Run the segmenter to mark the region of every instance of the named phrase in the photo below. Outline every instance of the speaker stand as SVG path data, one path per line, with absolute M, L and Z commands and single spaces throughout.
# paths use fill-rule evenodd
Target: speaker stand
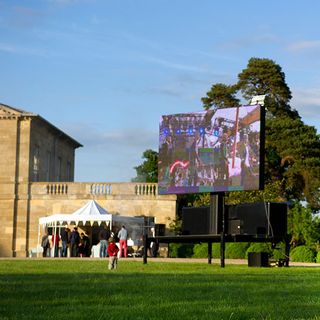
M 224 193 L 225 192 L 221 192 L 217 193 L 211 193 L 210 196 L 210 207 L 211 219 L 209 220 L 215 224 L 216 228 L 216 233 L 221 235 L 220 242 L 220 265 L 223 269 L 225 266 L 225 246 L 226 222 L 227 220 L 225 216 Z M 211 261 L 211 255 L 209 252 L 209 243 L 208 246 L 208 262 L 210 265 Z

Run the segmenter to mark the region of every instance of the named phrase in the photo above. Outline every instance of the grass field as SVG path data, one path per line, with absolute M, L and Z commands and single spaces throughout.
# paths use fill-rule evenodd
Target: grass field
M 268 319 L 320 319 L 320 268 L 314 267 L 266 268 L 250 268 L 245 265 L 229 265 L 224 268 L 214 264 L 150 262 L 144 265 L 141 261 L 120 260 L 118 270 L 108 271 L 107 260 L 54 259 L 50 260 L 35 259 L 17 260 L 0 260 L 0 319 L 137 319 Z

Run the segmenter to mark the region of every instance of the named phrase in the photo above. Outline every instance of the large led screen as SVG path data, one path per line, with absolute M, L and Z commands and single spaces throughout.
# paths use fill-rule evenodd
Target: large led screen
M 262 188 L 262 166 L 263 140 L 262 136 L 263 110 L 258 104 L 251 106 L 242 106 L 230 108 L 224 108 L 200 112 L 168 115 L 163 115 L 160 120 L 158 178 L 158 186 L 159 194 L 174 194 L 247 190 L 257 190 Z

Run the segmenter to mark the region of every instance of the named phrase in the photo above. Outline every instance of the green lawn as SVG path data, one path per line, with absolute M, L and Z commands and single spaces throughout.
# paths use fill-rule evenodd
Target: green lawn
M 320 319 L 320 268 L 314 267 L 266 268 L 251 268 L 244 265 L 239 266 L 231 265 L 222 268 L 218 265 L 212 265 L 196 263 L 174 263 L 150 262 L 145 265 L 140 261 L 120 261 L 118 269 L 110 272 L 107 268 L 107 260 L 70 260 L 55 259 L 49 260 L 31 259 L 29 260 L 0 260 L 0 319 L 162 319 L 271 319 Z

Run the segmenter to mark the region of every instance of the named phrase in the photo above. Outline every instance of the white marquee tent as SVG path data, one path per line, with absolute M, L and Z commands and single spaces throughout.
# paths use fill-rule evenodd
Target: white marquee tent
M 82 207 L 71 214 L 55 214 L 50 216 L 44 217 L 39 218 L 39 225 L 47 226 L 52 227 L 57 227 L 66 224 L 73 224 L 78 225 L 81 221 L 84 225 L 89 221 L 91 226 L 96 221 L 99 225 L 103 222 L 109 222 L 110 226 L 112 223 L 112 214 L 109 213 L 103 208 L 94 200 L 91 200 Z
M 141 238 L 143 232 L 144 224 L 144 217 L 134 217 L 117 215 L 113 215 L 103 208 L 94 200 L 89 200 L 85 205 L 74 212 L 70 214 L 52 214 L 54 215 L 39 218 L 38 247 L 40 244 L 40 235 L 41 233 L 40 228 L 50 227 L 53 228 L 53 234 L 55 234 L 58 229 L 66 225 L 82 225 L 86 225 L 88 222 L 92 227 L 96 222 L 99 226 L 103 223 L 107 224 L 111 230 L 113 226 L 119 228 L 123 225 L 128 225 L 130 234 L 135 243 L 137 240 Z

